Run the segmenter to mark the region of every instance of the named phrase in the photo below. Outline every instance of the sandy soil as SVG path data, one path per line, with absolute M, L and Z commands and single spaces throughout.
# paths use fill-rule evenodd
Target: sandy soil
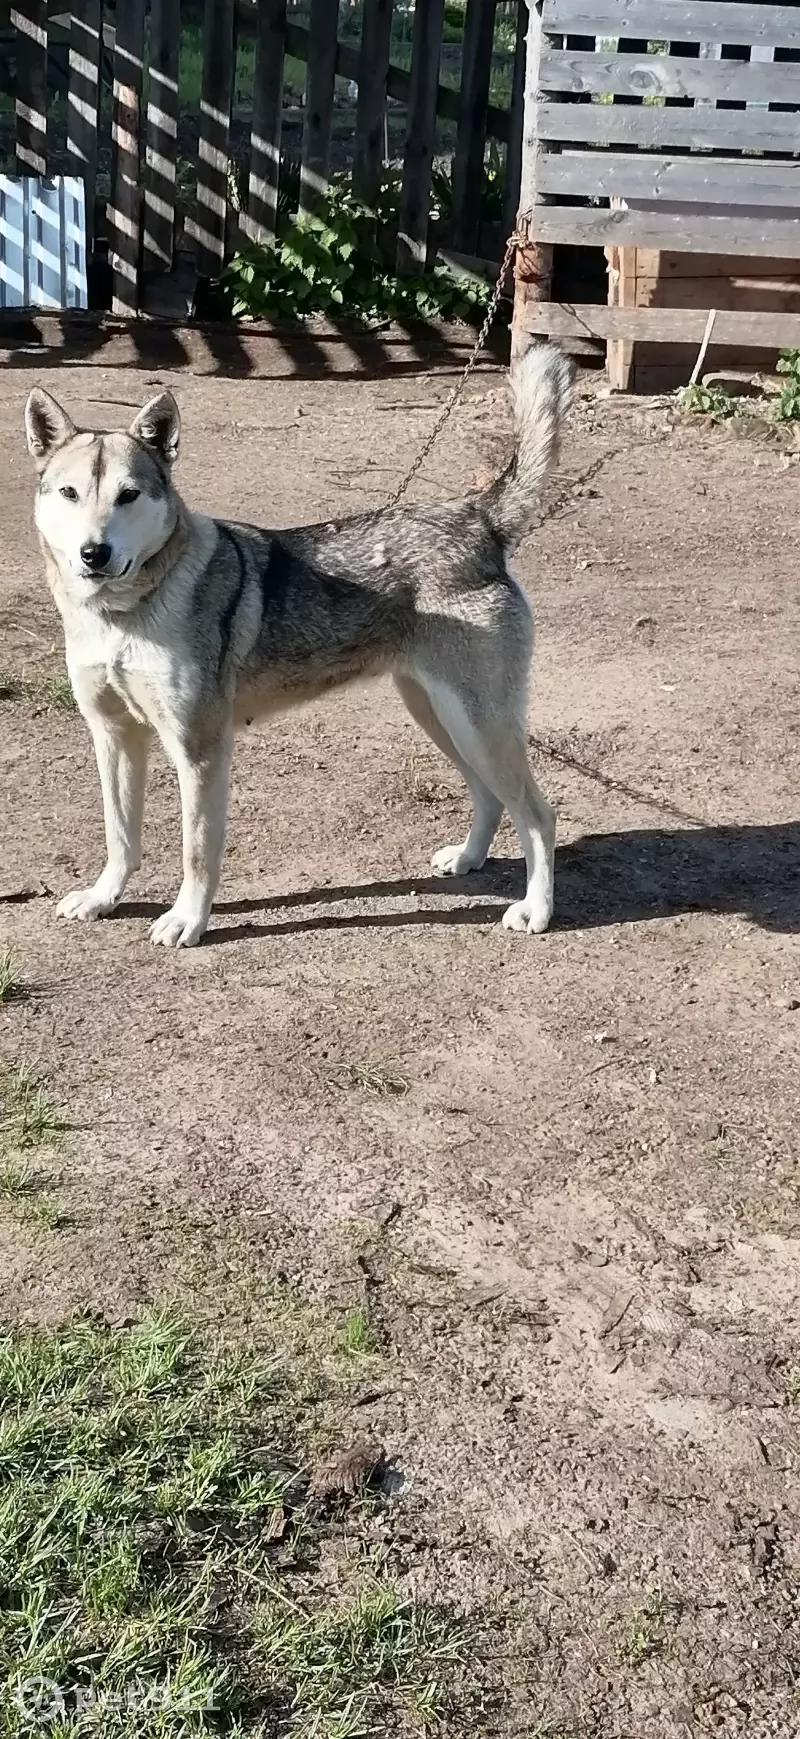
M 419 1584 L 515 1611 L 520 1621 L 502 1732 L 638 1739 L 710 1734 L 795 1735 L 800 1729 L 800 1210 L 797 1162 L 800 921 L 798 468 L 770 445 L 672 421 L 664 405 L 606 402 L 585 382 L 545 521 L 519 553 L 540 629 L 531 720 L 540 779 L 560 809 L 555 923 L 541 940 L 505 934 L 496 920 L 523 880 L 516 843 L 506 830 L 480 878 L 443 886 L 428 874 L 432 849 L 462 834 L 467 808 L 457 777 L 420 738 L 388 685 L 355 691 L 242 738 L 235 767 L 228 861 L 214 927 L 202 949 L 174 956 L 148 946 L 147 919 L 174 896 L 180 855 L 174 777 L 154 763 L 143 871 L 121 915 L 97 928 L 57 923 L 54 895 L 94 875 L 101 861 L 101 808 L 88 737 L 78 717 L 27 700 L 0 702 L 0 943 L 11 943 L 33 989 L 0 1015 L 1 1054 L 37 1066 L 74 1125 L 61 1187 L 76 1224 L 60 1234 L 23 1228 L 0 1207 L 3 1316 L 54 1319 L 80 1303 L 121 1315 L 206 1263 L 225 1315 L 227 1273 L 246 1257 L 330 1298 L 363 1291 L 384 1344 L 386 1379 L 361 1410 L 404 1474 L 408 1564 Z M 381 503 L 411 460 L 450 382 L 446 378 L 241 381 L 163 374 L 185 409 L 184 492 L 209 509 L 280 525 Z M 37 679 L 61 669 L 59 633 L 31 536 L 31 477 L 20 431 L 23 397 L 37 375 L 19 366 L 0 375 L 4 477 L 0 675 Z M 485 476 L 507 451 L 509 427 L 500 373 L 477 376 L 415 489 L 431 500 Z M 46 380 L 88 422 L 130 418 L 155 375 L 62 361 Z M 364 1067 L 388 1067 L 409 1083 L 406 1095 L 376 1096 L 358 1084 Z

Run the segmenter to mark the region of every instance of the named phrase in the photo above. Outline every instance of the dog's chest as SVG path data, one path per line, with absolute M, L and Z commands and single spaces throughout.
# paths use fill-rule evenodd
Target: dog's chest
M 153 643 L 122 632 L 113 626 L 100 623 L 89 636 L 84 629 L 79 640 L 71 645 L 67 634 L 67 661 L 71 679 L 77 691 L 88 703 L 102 709 L 104 701 L 116 696 L 138 720 L 156 725 L 163 708 L 160 699 L 167 685 L 167 660 L 164 651 Z

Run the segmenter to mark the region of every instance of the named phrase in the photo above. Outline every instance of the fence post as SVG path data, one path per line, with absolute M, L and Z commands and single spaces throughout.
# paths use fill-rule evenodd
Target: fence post
M 257 241 L 275 233 L 277 225 L 286 21 L 286 0 L 258 0 L 251 150 L 247 217 L 242 226 L 249 238 Z
M 72 0 L 69 25 L 69 74 L 67 130 L 67 149 L 70 172 L 83 178 L 85 191 L 85 214 L 87 255 L 92 252 L 95 220 L 95 193 L 97 161 L 100 84 L 100 71 L 103 49 L 101 0 Z
M 529 23 L 527 0 L 518 0 L 518 12 L 513 69 L 508 141 L 506 151 L 506 183 L 503 230 L 504 241 L 510 236 L 515 226 L 520 199 L 521 170 L 525 84 L 526 42 Z
M 463 253 L 477 253 L 492 58 L 496 0 L 467 0 L 462 47 L 462 62 L 457 139 L 452 171 L 453 205 L 452 247 Z
M 177 144 L 179 109 L 180 0 L 151 0 L 146 128 L 146 172 L 145 176 L 143 258 L 145 270 L 170 272 L 173 264 L 176 196 Z
M 112 312 L 122 316 L 134 314 L 138 306 L 141 225 L 140 152 L 145 0 L 124 0 L 118 8 L 115 40 L 112 135 L 114 163 L 109 211 L 112 274 Z
M 235 52 L 235 0 L 206 0 L 204 23 L 201 110 L 197 193 L 197 219 L 195 229 L 197 244 L 197 269 L 202 276 L 217 276 L 224 264 L 228 189 L 229 143 Z
M 309 26 L 305 116 L 302 142 L 300 204 L 300 211 L 312 210 L 318 196 L 327 190 L 330 139 L 332 123 L 338 26 L 338 0 L 311 0 Z
M 356 121 L 353 178 L 353 190 L 356 198 L 368 205 L 373 203 L 379 191 L 383 159 L 388 70 L 390 57 L 393 0 L 364 0 L 361 40 L 358 65 L 358 100 Z
M 536 171 L 539 148 L 538 138 L 539 78 L 542 34 L 541 17 L 542 0 L 535 0 L 530 7 L 526 54 L 523 137 L 519 212 L 527 242 L 517 250 L 515 260 L 515 291 L 512 324 L 512 360 L 527 348 L 529 336 L 526 320 L 526 310 L 529 303 L 550 301 L 553 253 L 552 246 L 537 244 L 535 238 Z
M 439 71 L 445 0 L 418 0 L 414 12 L 409 100 L 397 252 L 397 271 L 407 274 L 424 271 L 426 261 L 432 163 L 435 141 Z
M 16 58 L 17 62 L 15 107 L 16 127 L 16 167 L 20 175 L 44 175 L 46 171 L 47 62 L 47 0 L 22 0 L 22 4 L 11 10 L 11 22 L 16 31 Z

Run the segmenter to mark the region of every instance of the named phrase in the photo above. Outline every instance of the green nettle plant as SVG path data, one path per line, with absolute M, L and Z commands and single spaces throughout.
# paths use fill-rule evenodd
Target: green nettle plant
M 421 276 L 400 276 L 390 269 L 380 244 L 382 232 L 396 219 L 398 199 L 397 177 L 386 177 L 373 208 L 356 201 L 348 186 L 349 177 L 335 179 L 313 213 L 279 214 L 278 231 L 274 241 L 252 246 L 236 254 L 223 275 L 222 288 L 232 316 L 293 317 L 340 311 L 369 323 L 389 319 L 452 319 L 478 323 L 491 295 L 490 285 L 453 268 L 439 266 Z
M 776 413 L 780 420 L 788 421 L 800 419 L 800 349 L 782 350 L 777 366 L 778 372 L 787 377 L 783 383 L 777 400 Z

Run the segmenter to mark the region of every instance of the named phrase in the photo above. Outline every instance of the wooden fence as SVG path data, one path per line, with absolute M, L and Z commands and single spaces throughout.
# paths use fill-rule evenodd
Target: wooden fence
M 632 248 L 718 256 L 751 256 L 791 263 L 800 260 L 800 8 L 748 0 L 541 0 L 532 16 L 527 62 L 525 137 L 521 200 L 531 245 L 520 260 L 515 324 L 522 342 L 530 332 L 611 339 L 700 342 L 711 310 L 706 308 L 564 305 L 549 301 L 552 248 L 560 242 L 620 251 Z M 715 313 L 714 342 L 772 347 L 800 344 L 800 314 L 734 310 Z
M 112 67 L 111 198 L 97 209 L 97 234 L 107 233 L 113 276 L 113 311 L 132 314 L 141 306 L 143 274 L 171 273 L 179 230 L 193 248 L 199 274 L 217 276 L 234 241 L 265 239 L 276 231 L 283 122 L 284 63 L 288 54 L 306 64 L 299 204 L 307 209 L 327 184 L 337 75 L 355 84 L 353 191 L 368 204 L 377 192 L 383 163 L 386 99 L 404 105 L 406 116 L 397 256 L 399 270 L 417 270 L 425 262 L 429 236 L 432 173 L 438 122 L 454 124 L 452 247 L 463 256 L 477 253 L 486 138 L 500 141 L 506 157 L 506 232 L 513 226 L 520 181 L 527 5 L 518 0 L 509 107 L 490 102 L 491 53 L 497 0 L 465 0 L 460 89 L 441 82 L 440 66 L 445 0 L 419 0 L 414 10 L 410 69 L 391 64 L 390 52 L 393 0 L 364 0 L 360 43 L 338 40 L 339 0 L 311 0 L 307 25 L 290 17 L 286 0 L 205 0 L 197 173 L 185 224 L 179 194 L 181 0 L 117 0 L 113 19 L 103 15 L 103 0 L 73 0 L 69 10 L 48 17 L 47 0 L 20 0 L 10 15 L 16 36 L 16 164 L 19 173 L 54 173 L 48 130 L 48 67 L 56 50 L 68 53 L 66 155 L 57 168 L 85 178 L 91 242 L 95 241 L 95 188 L 104 117 L 101 95 L 104 61 Z M 245 37 L 255 43 L 254 91 L 245 197 L 231 224 L 231 128 L 237 45 Z

